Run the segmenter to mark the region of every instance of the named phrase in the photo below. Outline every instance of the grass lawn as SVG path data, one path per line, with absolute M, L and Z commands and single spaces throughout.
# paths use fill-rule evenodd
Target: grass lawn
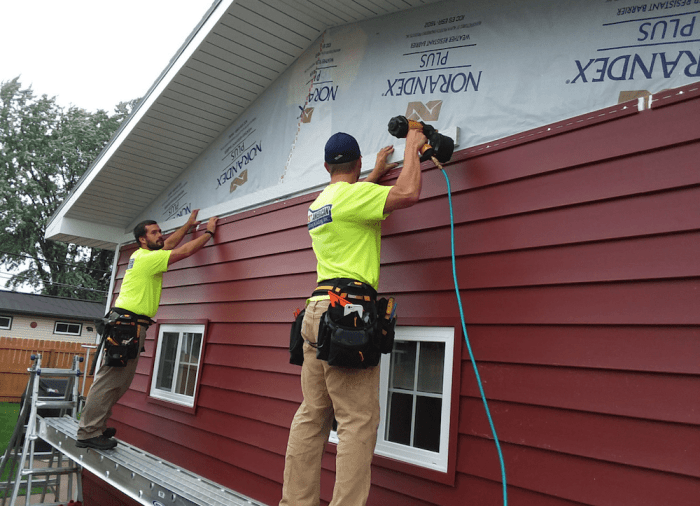
M 19 414 L 20 408 L 20 404 L 10 403 L 0 403 L 0 456 L 4 455 L 6 449 L 15 428 Z M 7 477 L 9 473 L 9 466 L 5 468 L 2 476 L 0 476 L 0 481 L 7 481 Z
M 18 419 L 20 408 L 20 404 L 16 403 L 0 403 L 0 457 L 4 454 L 14 431 Z M 0 476 L 0 481 L 7 481 L 10 469 L 8 465 L 4 471 L 2 476 Z M 40 488 L 32 487 L 32 493 L 41 492 Z M 20 488 L 20 495 L 24 497 L 25 489 Z M 7 495 L 8 499 L 11 495 L 11 490 L 7 490 Z M 0 492 L 0 499 L 2 499 L 2 492 Z
M 18 419 L 20 408 L 20 404 L 16 403 L 0 403 L 0 455 L 4 454 L 6 448 L 10 440 Z

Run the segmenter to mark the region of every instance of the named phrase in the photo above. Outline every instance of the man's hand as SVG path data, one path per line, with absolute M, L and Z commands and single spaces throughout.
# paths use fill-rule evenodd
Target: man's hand
M 406 157 L 411 153 L 416 153 L 427 143 L 427 139 L 422 130 L 414 129 L 409 129 L 406 138 Z
M 200 209 L 194 209 L 189 216 L 187 223 L 188 227 L 188 231 L 193 226 L 197 227 L 196 226 L 200 223 L 196 220 L 199 210 Z
M 387 159 L 394 151 L 393 145 L 390 145 L 383 148 L 378 152 L 375 165 L 372 171 L 365 180 L 367 182 L 377 182 L 389 171 L 398 166 L 398 163 L 387 163 Z
M 216 228 L 218 219 L 218 217 L 210 217 L 208 221 L 206 229 L 210 231 L 212 234 L 215 233 Z
M 199 210 L 200 209 L 194 209 L 189 216 L 187 222 L 181 227 L 165 239 L 163 249 L 168 250 L 172 250 L 176 248 L 193 227 L 195 227 L 200 223 L 196 220 Z
M 178 247 L 172 250 L 168 262 L 169 265 L 184 259 L 192 255 L 201 249 L 214 234 L 217 226 L 218 217 L 210 217 L 207 223 L 206 230 L 211 232 L 211 236 L 205 232 L 181 246 Z

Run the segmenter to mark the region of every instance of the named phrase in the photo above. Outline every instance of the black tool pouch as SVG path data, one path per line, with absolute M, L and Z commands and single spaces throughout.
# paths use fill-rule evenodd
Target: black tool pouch
M 315 346 L 317 351 L 316 357 L 320 360 L 328 361 L 330 346 L 330 335 L 332 331 L 332 327 L 328 323 L 327 316 L 328 318 L 328 310 L 321 317 L 319 326 L 319 330 L 317 338 L 317 342 Z
M 139 353 L 139 340 L 137 319 L 137 315 L 130 313 L 126 313 L 118 316 L 112 323 L 110 332 L 104 337 L 105 341 L 105 365 L 113 367 L 125 367 L 129 359 L 133 359 L 137 357 Z
M 299 365 L 299 366 L 303 365 L 304 357 L 303 347 L 304 341 L 301 333 L 305 310 L 300 310 L 291 326 L 289 351 L 290 353 L 290 364 Z
M 105 354 L 105 365 L 112 367 L 125 367 L 128 362 L 128 347 L 126 346 L 106 345 Z
M 388 299 L 382 298 L 377 301 L 377 324 L 378 328 L 377 337 L 377 344 L 379 349 L 382 354 L 390 353 L 393 349 L 395 334 L 396 317 L 395 314 L 395 301 L 393 297 Z
M 380 355 L 379 349 L 376 345 L 376 307 L 374 302 L 368 302 L 363 305 L 365 309 L 361 318 L 356 311 L 345 316 L 343 307 L 339 304 L 329 307 L 322 317 L 319 332 L 317 350 L 317 359 L 326 360 L 329 365 L 341 367 L 361 369 L 375 366 L 379 363 Z

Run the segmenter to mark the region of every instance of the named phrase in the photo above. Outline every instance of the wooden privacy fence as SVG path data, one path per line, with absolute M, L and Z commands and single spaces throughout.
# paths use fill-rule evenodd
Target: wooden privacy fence
M 71 369 L 74 355 L 85 356 L 87 349 L 82 347 L 82 343 L 18 338 L 0 337 L 0 402 L 20 402 L 21 397 L 25 390 L 29 377 L 27 370 L 32 365 L 31 354 L 42 353 L 42 368 L 54 368 Z M 93 377 L 88 375 L 85 385 L 85 396 L 92 383 Z M 84 361 L 79 368 L 84 371 L 90 368 Z M 95 349 L 90 349 L 90 362 L 92 362 Z M 79 380 L 79 391 L 82 387 L 83 376 Z

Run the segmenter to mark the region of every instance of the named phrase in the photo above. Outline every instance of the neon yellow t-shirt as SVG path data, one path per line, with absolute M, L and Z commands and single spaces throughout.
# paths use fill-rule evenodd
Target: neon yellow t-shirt
M 379 281 L 381 233 L 381 222 L 389 215 L 382 212 L 391 187 L 365 182 L 353 183 L 339 182 L 328 186 L 310 206 L 308 216 L 308 227 L 317 261 L 317 281 L 335 278 L 349 278 L 358 280 L 371 285 L 376 291 Z
M 167 270 L 171 250 L 150 250 L 143 248 L 139 248 L 131 255 L 126 272 L 124 276 L 119 295 L 114 305 L 123 309 L 152 318 L 156 314 L 160 301 L 162 286 L 162 274 Z

